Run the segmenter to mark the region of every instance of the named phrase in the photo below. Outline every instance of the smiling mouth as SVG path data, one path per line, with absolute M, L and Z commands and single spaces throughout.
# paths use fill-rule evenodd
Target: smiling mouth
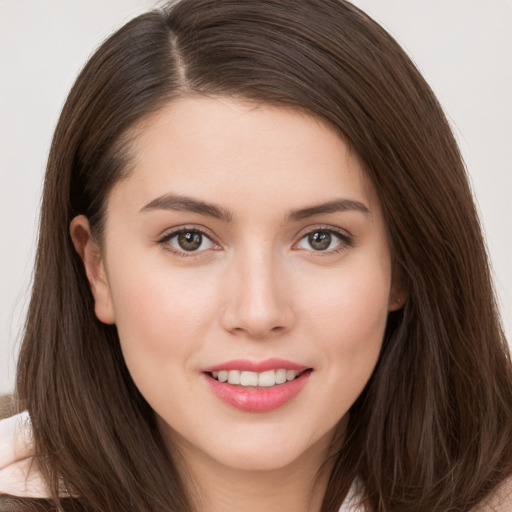
M 235 386 L 248 387 L 272 387 L 284 384 L 294 380 L 302 375 L 303 373 L 313 371 L 310 369 L 300 371 L 287 369 L 279 369 L 260 372 L 236 370 L 224 370 L 209 372 L 208 373 L 212 378 L 221 383 L 227 383 Z
M 218 398 L 228 405 L 243 412 L 258 413 L 265 413 L 278 409 L 294 399 L 308 383 L 314 369 L 290 362 L 289 366 L 285 361 L 269 360 L 258 363 L 253 363 L 241 360 L 231 362 L 204 370 L 203 374 L 210 389 Z

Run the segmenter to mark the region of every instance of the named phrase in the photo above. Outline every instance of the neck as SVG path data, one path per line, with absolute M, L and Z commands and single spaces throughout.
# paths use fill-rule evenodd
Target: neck
M 247 512 L 280 512 L 290 510 L 297 512 L 320 512 L 332 466 L 332 462 L 326 462 L 332 434 L 319 441 L 292 463 L 284 467 L 270 470 L 247 470 L 225 466 L 203 454 L 199 458 L 197 452 L 191 457 L 185 445 L 180 447 L 181 459 L 187 461 L 184 479 L 197 512 L 231 512 L 243 510 Z

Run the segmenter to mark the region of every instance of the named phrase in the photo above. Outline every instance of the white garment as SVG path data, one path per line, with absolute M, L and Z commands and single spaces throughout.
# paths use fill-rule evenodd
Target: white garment
M 359 507 L 355 504 L 356 498 L 355 489 L 355 485 L 352 485 L 352 486 L 339 511 L 340 512 L 361 512 Z
M 28 412 L 25 412 L 0 421 L 0 492 L 17 496 L 30 497 L 44 497 L 48 495 L 47 488 L 42 478 L 33 466 L 33 448 L 32 429 Z

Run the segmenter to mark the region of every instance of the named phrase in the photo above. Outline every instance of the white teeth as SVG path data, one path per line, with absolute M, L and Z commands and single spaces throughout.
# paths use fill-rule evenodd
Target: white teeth
M 294 370 L 288 370 L 286 375 L 287 381 L 290 381 L 296 378 L 298 372 Z
M 278 369 L 276 370 L 270 370 L 258 373 L 259 372 L 234 370 L 226 371 L 224 370 L 212 372 L 212 377 L 216 379 L 220 382 L 227 382 L 234 385 L 249 386 L 271 387 L 277 384 L 282 384 L 288 381 L 294 380 L 301 372 L 294 370 Z
M 240 384 L 240 378 L 241 372 L 237 370 L 232 370 L 228 372 L 228 383 L 231 384 L 237 385 Z
M 240 384 L 243 386 L 257 386 L 258 384 L 258 373 L 249 371 L 242 371 L 241 373 L 240 380 Z
M 278 369 L 280 370 L 276 370 L 276 374 L 275 379 L 276 384 L 282 384 L 286 382 L 287 372 L 285 369 Z
M 264 387 L 270 387 L 275 385 L 276 383 L 276 371 L 274 370 L 269 370 L 271 371 L 266 371 L 258 374 L 258 385 Z

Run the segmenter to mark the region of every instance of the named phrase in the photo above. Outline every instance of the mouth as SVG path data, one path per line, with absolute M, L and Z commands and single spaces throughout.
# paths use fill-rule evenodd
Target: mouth
M 273 411 L 292 401 L 309 382 L 309 378 L 314 369 L 290 363 L 286 364 L 281 360 L 279 364 L 270 369 L 268 361 L 257 364 L 245 362 L 236 364 L 240 362 L 231 362 L 222 366 L 206 369 L 202 372 L 207 384 L 214 395 L 226 404 L 243 412 L 261 413 Z
M 231 385 L 243 387 L 253 387 L 268 388 L 285 384 L 298 378 L 305 372 L 313 371 L 309 368 L 301 371 L 292 369 L 281 368 L 273 370 L 269 370 L 261 372 L 242 370 L 223 370 L 207 372 L 210 377 L 221 383 L 227 383 Z

